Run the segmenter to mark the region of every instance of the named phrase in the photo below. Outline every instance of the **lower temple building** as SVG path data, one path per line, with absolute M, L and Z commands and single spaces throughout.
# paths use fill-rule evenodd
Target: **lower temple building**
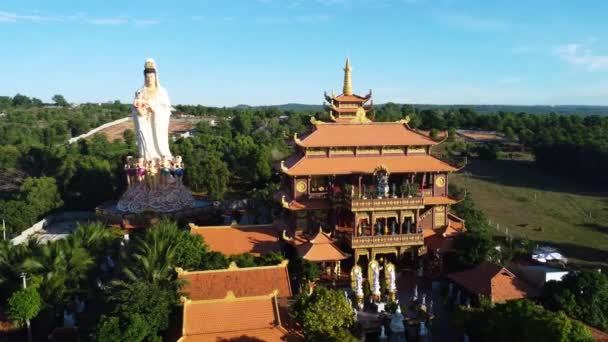
M 287 266 L 288 262 L 284 261 L 280 265 L 244 268 L 239 268 L 232 262 L 227 269 L 199 271 L 188 271 L 177 269 L 178 279 L 184 282 L 182 301 L 183 305 L 182 332 L 181 342 L 190 341 L 300 341 L 299 336 L 294 336 L 285 328 L 288 317 L 288 305 L 287 300 L 292 294 Z
M 330 122 L 311 119 L 313 130 L 303 137 L 293 136 L 296 153 L 280 163 L 278 167 L 283 175 L 282 190 L 276 197 L 283 209 L 283 221 L 294 236 L 308 236 L 311 240 L 317 235 L 320 227 L 334 239 L 350 249 L 355 263 L 372 261 L 381 254 L 398 258 L 404 255 L 420 256 L 431 248 L 439 250 L 448 244 L 441 240 L 465 229 L 463 221 L 449 213 L 449 206 L 457 201 L 448 196 L 448 178 L 457 168 L 433 156 L 432 149 L 440 143 L 408 127 L 409 117 L 396 122 L 374 122 L 368 116 L 372 110 L 371 91 L 364 97 L 352 93 L 350 64 L 347 59 L 345 70 L 343 95 L 325 95 Z

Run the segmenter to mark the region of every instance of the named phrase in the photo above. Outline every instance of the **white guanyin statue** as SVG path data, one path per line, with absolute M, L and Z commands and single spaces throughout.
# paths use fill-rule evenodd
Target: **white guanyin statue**
M 153 59 L 146 59 L 144 69 L 145 84 L 135 94 L 132 110 L 132 114 L 137 142 L 138 152 L 137 163 L 133 163 L 133 158 L 130 158 L 125 166 L 129 187 L 117 204 L 117 208 L 122 211 L 137 213 L 147 210 L 159 212 L 172 212 L 187 208 L 194 207 L 195 203 L 190 191 L 181 182 L 183 174 L 183 164 L 180 156 L 174 157 L 169 148 L 169 124 L 171 112 L 171 106 L 167 92 L 159 83 L 157 66 Z

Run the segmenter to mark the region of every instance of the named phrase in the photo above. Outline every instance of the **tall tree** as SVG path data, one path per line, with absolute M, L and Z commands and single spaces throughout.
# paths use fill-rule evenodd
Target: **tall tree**
M 66 100 L 63 95 L 57 94 L 52 97 L 53 102 L 57 105 L 62 107 L 66 107 L 70 105 L 69 104 Z

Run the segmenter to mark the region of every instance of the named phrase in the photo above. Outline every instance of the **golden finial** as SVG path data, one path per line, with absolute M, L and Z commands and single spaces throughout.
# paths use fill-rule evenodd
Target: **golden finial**
M 287 172 L 290 170 L 285 166 L 284 161 L 283 159 L 280 164 L 281 169 L 283 172 Z
M 152 69 L 156 70 L 156 66 L 155 61 L 151 58 L 147 58 L 145 62 L 145 69 Z
M 231 262 L 230 263 L 227 269 L 230 270 L 235 270 L 239 268 L 235 262 L 233 261 Z
M 282 233 L 282 239 L 286 241 L 289 241 L 293 239 L 289 237 L 286 234 L 286 230 L 283 230 Z
M 294 141 L 298 144 L 302 143 L 300 142 L 302 141 L 298 138 L 297 133 L 298 132 L 294 132 Z
M 180 275 L 185 273 L 184 269 L 180 267 L 175 267 L 175 269 L 174 269 L 177 274 Z
M 286 200 L 286 196 L 284 195 L 282 195 L 281 199 L 281 203 L 284 208 L 289 208 L 289 204 Z
M 346 95 L 351 95 L 353 94 L 351 80 L 351 68 L 349 58 L 347 58 L 344 70 L 344 79 L 343 94 Z

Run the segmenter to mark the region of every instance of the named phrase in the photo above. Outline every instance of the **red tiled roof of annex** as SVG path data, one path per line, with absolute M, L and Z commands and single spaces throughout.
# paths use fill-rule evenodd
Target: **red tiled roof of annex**
M 278 228 L 274 225 L 229 226 L 197 226 L 190 223 L 191 234 L 197 234 L 202 236 L 205 243 L 209 246 L 212 251 L 220 252 L 226 255 L 236 255 L 245 253 L 249 253 L 255 256 L 261 256 L 273 252 L 280 251 L 280 245 Z
M 268 294 L 277 289 L 279 297 L 291 297 L 292 295 L 287 264 L 287 259 L 280 264 L 275 266 L 267 266 L 244 268 L 239 268 L 232 264 L 228 269 L 220 270 L 198 271 L 189 272 L 187 271 L 178 271 L 178 279 L 187 281 L 182 289 L 187 297 L 193 300 L 199 300 L 220 299 L 225 297 L 228 291 L 232 291 L 237 297 L 258 296 Z
M 424 242 L 428 249 L 431 250 L 441 252 L 447 252 L 454 251 L 453 245 L 455 236 L 466 231 L 464 220 L 448 212 L 448 225 L 444 228 L 435 230 L 431 229 L 423 229 Z
M 509 300 L 533 297 L 538 295 L 538 291 L 517 277 L 505 268 L 488 262 L 483 262 L 475 268 L 465 271 L 448 274 L 448 278 L 450 279 L 471 293 L 485 296 L 490 299 L 493 303 L 504 302 Z
M 206 342 L 229 341 L 284 341 L 287 331 L 282 327 L 275 295 L 236 298 L 230 293 L 225 299 L 196 301 L 185 300 L 183 311 L 183 319 L 182 336 L 178 341 L 183 342 Z
M 414 131 L 402 123 L 373 122 L 365 124 L 349 123 L 325 123 L 316 125 L 315 130 L 300 140 L 300 145 L 306 147 L 356 146 L 400 146 L 413 145 L 417 146 L 426 145 L 436 145 L 437 143 L 428 137 Z

